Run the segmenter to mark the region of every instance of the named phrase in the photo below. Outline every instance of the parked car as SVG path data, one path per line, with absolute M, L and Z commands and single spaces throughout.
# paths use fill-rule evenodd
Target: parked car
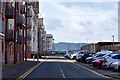
M 120 72 L 120 61 L 119 60 L 114 62 L 110 65 L 110 68 L 112 68 Z
M 65 56 L 65 57 L 70 59 L 71 57 L 72 52 L 68 52 L 68 50 L 64 56 Z
M 77 60 L 76 59 L 80 51 L 76 51 L 78 52 L 73 52 L 75 53 L 71 54 L 71 59 Z
M 117 54 L 110 55 L 112 56 L 107 59 L 104 59 L 104 60 L 103 64 L 102 64 L 104 68 L 110 69 L 110 67 L 113 62 L 120 61 L 120 52 L 115 53 Z
M 98 52 L 92 55 L 94 56 L 86 58 L 86 62 L 89 63 L 93 63 L 91 62 L 107 54 L 112 53 L 112 51 L 101 51 L 103 52 Z
M 98 54 L 98 55 L 86 58 L 86 62 L 88 63 L 92 63 L 92 61 L 98 59 L 96 58 L 106 55 L 104 54 Z
M 109 53 L 105 55 L 97 58 L 97 59 L 92 62 L 94 68 L 95 67 L 102 68 L 102 64 L 105 58 L 106 59 L 107 59 L 112 55 L 117 53 Z
M 93 54 L 96 54 L 94 53 L 86 53 L 81 56 L 81 60 L 82 62 L 86 62 L 86 58 L 91 57 L 92 57 Z
M 85 51 L 80 51 L 76 57 L 76 61 L 81 61 L 82 56 L 88 52 Z

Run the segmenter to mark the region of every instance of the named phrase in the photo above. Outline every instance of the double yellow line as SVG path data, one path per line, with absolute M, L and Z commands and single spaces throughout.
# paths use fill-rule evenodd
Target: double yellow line
M 30 69 L 25 73 L 16 80 L 21 80 L 28 76 L 31 72 L 37 68 L 41 63 L 42 65 L 42 62 L 39 63 Z
M 72 63 L 87 70 L 93 73 L 98 75 L 99 76 L 106 78 L 113 79 L 112 77 L 109 77 L 99 73 L 93 70 L 88 68 L 76 63 L 73 62 L 75 61 L 71 62 Z M 16 80 L 21 80 L 28 76 L 29 74 L 39 66 L 41 66 L 39 65 L 43 63 L 41 62 L 39 63 L 30 69 Z
M 72 62 L 70 62 L 76 65 L 85 69 L 93 73 L 98 75 L 99 76 L 106 78 L 113 79 L 112 77 L 109 77 L 99 73 L 93 70 L 88 68 L 76 63 Z

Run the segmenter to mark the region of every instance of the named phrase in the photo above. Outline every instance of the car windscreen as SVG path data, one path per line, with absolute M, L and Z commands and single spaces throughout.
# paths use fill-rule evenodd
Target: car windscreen
M 101 54 L 99 55 L 95 56 L 97 57 L 101 57 L 105 55 L 106 54 Z
M 89 53 L 89 56 L 91 56 L 95 53 Z
M 120 55 L 116 55 L 116 56 L 111 57 L 114 59 L 120 59 Z

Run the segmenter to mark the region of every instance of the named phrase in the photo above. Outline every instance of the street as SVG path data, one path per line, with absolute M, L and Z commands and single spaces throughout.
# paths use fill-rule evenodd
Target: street
M 28 78 L 106 78 L 102 76 L 100 76 L 88 70 L 76 65 L 68 60 L 64 58 L 54 57 L 48 57 L 45 62 L 45 60 L 39 65 L 41 66 L 39 66 L 27 76 L 25 77 Z

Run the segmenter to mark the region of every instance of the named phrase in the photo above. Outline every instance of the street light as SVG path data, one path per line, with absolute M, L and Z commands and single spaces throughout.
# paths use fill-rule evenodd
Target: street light
M 114 35 L 112 35 L 113 41 L 113 52 L 114 50 Z

